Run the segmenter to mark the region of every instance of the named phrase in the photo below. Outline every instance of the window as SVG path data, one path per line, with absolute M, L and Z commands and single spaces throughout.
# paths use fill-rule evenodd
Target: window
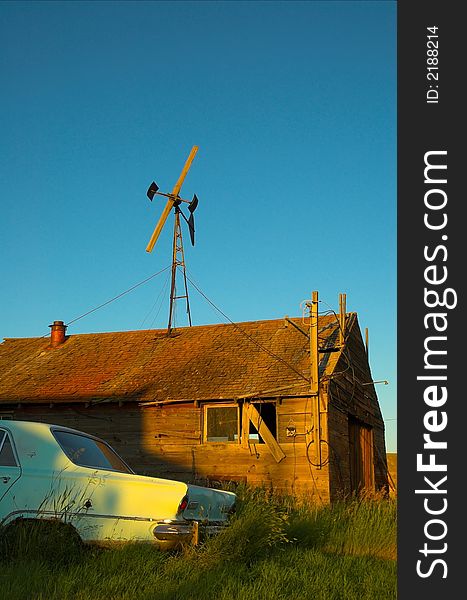
M 239 410 L 237 405 L 205 405 L 204 410 L 204 440 L 208 442 L 239 442 L 239 430 L 240 426 L 239 419 Z
M 277 425 L 276 404 L 272 402 L 251 402 L 245 401 L 239 406 L 235 404 L 206 404 L 203 408 L 203 441 L 210 443 L 238 443 L 245 447 L 250 444 L 265 444 L 278 463 L 285 458 L 285 454 L 277 441 Z
M 92 468 L 130 473 L 132 472 L 119 456 L 112 449 L 112 448 L 103 442 L 86 436 L 59 430 L 53 430 L 52 432 L 62 449 L 70 460 L 77 465 Z
M 268 437 L 276 439 L 277 429 L 276 404 L 272 402 L 254 402 L 243 404 L 244 408 L 249 406 L 250 410 L 245 412 L 242 408 L 235 404 L 208 404 L 204 406 L 204 441 L 211 442 L 239 442 L 242 435 L 253 443 L 267 443 L 264 438 L 264 433 L 266 429 Z
M 18 466 L 14 454 L 10 438 L 8 434 L 4 431 L 0 431 L 0 466 L 14 467 Z
M 260 429 L 263 422 L 271 433 L 273 437 L 277 439 L 276 434 L 277 427 L 276 420 L 276 407 L 275 403 L 267 402 L 262 403 L 253 403 L 254 406 L 259 414 L 259 425 Z M 249 422 L 249 440 L 256 443 L 265 443 L 251 419 Z

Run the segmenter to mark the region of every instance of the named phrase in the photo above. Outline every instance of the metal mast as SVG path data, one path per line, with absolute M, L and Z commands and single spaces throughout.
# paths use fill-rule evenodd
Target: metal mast
M 190 326 L 192 326 L 186 274 L 186 270 L 184 256 L 182 232 L 180 224 L 180 216 L 181 212 L 179 206 L 175 205 L 175 219 L 173 241 L 172 272 L 169 315 L 168 330 L 168 334 L 171 333 L 175 318 L 175 304 L 176 300 L 186 298 L 186 309 Z M 176 276 L 178 266 L 182 270 L 185 294 L 183 295 L 177 295 L 176 288 Z

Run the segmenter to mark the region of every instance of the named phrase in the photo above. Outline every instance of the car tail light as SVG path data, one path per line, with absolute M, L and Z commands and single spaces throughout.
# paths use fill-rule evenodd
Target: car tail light
M 187 495 L 185 495 L 182 499 L 179 505 L 177 512 L 180 513 L 184 511 L 187 507 L 189 503 L 189 500 Z

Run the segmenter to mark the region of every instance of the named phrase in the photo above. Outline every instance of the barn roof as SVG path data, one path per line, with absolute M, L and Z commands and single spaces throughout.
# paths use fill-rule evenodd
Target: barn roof
M 134 401 L 141 402 L 226 399 L 262 396 L 284 396 L 304 394 L 309 389 L 310 367 L 308 338 L 284 318 L 233 324 L 208 325 L 179 328 L 168 337 L 166 330 L 150 330 L 69 335 L 61 346 L 52 349 L 49 338 L 7 338 L 0 345 L 0 404 L 16 403 Z M 335 315 L 319 316 L 319 344 L 321 348 L 335 345 L 337 341 L 338 325 Z M 323 375 L 331 373 L 339 353 L 320 353 L 320 370 Z M 348 315 L 348 327 L 357 321 L 354 313 Z M 290 319 L 301 328 L 308 328 L 300 319 Z

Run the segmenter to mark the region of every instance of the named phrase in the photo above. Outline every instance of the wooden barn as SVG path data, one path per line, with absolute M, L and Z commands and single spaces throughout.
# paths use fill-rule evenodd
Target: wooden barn
M 168 335 L 166 329 L 73 335 L 60 320 L 52 325 L 51 337 L 7 339 L 0 345 L 0 418 L 24 419 L 66 425 L 104 438 L 140 473 L 194 482 L 231 481 L 268 486 L 293 494 L 307 494 L 325 503 L 355 492 L 387 490 L 387 469 L 383 422 L 356 313 L 347 313 L 341 296 L 341 314 L 318 315 L 316 291 L 307 317 L 177 328 Z

